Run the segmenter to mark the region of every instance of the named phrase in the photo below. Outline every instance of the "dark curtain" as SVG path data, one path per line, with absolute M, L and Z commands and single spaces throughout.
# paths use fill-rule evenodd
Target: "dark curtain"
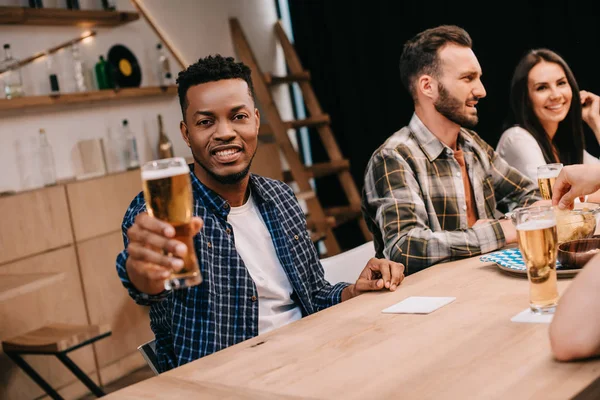
M 363 174 L 371 154 L 393 133 L 408 123 L 413 111 L 412 100 L 400 83 L 398 63 L 403 43 L 422 30 L 442 24 L 456 24 L 467 30 L 473 39 L 475 53 L 482 67 L 487 97 L 478 104 L 480 122 L 475 130 L 491 145 L 495 147 L 502 131 L 503 122 L 507 115 L 510 79 L 517 62 L 526 51 L 532 48 L 547 47 L 562 55 L 572 68 L 580 88 L 600 95 L 600 70 L 598 62 L 600 51 L 600 15 L 598 2 L 583 3 L 574 1 L 496 2 L 482 3 L 375 0 L 366 1 L 356 0 L 289 0 L 295 46 L 305 69 L 310 71 L 314 89 L 324 111 L 331 116 L 332 128 L 342 152 L 351 163 L 351 173 L 360 190 L 363 186 Z M 317 189 L 324 205 L 343 205 L 345 199 L 335 177 L 317 179 Z M 347 224 L 335 231 L 344 249 L 363 243 L 356 225 Z M 313 131 L 311 139 L 314 162 L 324 161 L 328 158 L 317 136 Z M 588 152 L 600 157 L 600 148 L 594 134 L 585 126 Z

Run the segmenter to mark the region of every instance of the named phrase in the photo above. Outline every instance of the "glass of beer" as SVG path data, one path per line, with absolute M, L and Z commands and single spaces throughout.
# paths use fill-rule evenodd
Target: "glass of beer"
M 552 188 L 556 179 L 563 167 L 563 163 L 553 163 L 544 165 L 537 168 L 538 183 L 540 190 L 542 198 L 546 200 L 552 200 Z
M 141 174 L 145 201 L 148 213 L 151 216 L 169 223 L 175 228 L 175 239 L 184 243 L 188 247 L 187 255 L 183 258 L 184 266 L 182 270 L 176 273 L 172 272 L 171 276 L 166 280 L 164 285 L 166 290 L 190 287 L 200 284 L 202 280 L 193 241 L 193 234 L 191 226 L 191 219 L 193 215 L 193 197 L 188 165 L 183 158 L 169 158 L 148 162 L 142 166 Z M 165 253 L 166 255 L 173 256 L 172 254 Z
M 518 244 L 526 266 L 529 284 L 530 307 L 533 312 L 542 314 L 553 313 L 556 307 L 558 299 L 556 263 L 558 241 L 555 215 L 553 207 L 528 207 L 515 210 L 516 227 L 518 238 Z

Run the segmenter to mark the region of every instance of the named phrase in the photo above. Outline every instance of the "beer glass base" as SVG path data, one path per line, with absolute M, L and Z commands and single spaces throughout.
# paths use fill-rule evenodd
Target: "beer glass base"
M 530 304 L 530 308 L 533 313 L 542 315 L 543 314 L 552 314 L 555 312 L 556 308 L 556 304 L 543 306 L 539 306 Z
M 195 275 L 175 277 L 172 277 L 164 281 L 164 286 L 165 290 L 169 290 L 185 288 L 196 286 L 202 282 L 202 278 L 199 273 Z

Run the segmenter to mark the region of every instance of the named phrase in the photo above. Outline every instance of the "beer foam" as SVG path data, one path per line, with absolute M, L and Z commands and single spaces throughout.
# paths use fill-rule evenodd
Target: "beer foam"
M 169 166 L 163 169 L 155 170 L 143 170 L 141 174 L 142 180 L 153 180 L 166 178 L 170 177 L 185 174 L 189 174 L 190 170 L 188 166 L 184 164 L 185 165 Z
M 516 226 L 516 229 L 520 231 L 527 231 L 540 230 L 550 228 L 556 226 L 556 222 L 552 220 L 531 220 L 522 223 Z
M 560 172 L 561 171 L 550 171 L 546 172 L 538 173 L 538 179 L 548 179 L 557 178 Z

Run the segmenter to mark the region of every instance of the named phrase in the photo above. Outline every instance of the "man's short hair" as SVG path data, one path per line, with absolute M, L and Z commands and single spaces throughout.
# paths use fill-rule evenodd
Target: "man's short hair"
M 193 86 L 204 83 L 228 79 L 243 79 L 248 85 L 249 93 L 256 102 L 250 68 L 241 62 L 235 62 L 234 57 L 225 57 L 218 54 L 212 55 L 199 59 L 198 61 L 179 73 L 177 80 L 179 100 L 184 120 L 187 107 L 188 107 L 187 94 L 188 89 Z
M 400 76 L 402 84 L 409 92 L 414 99 L 416 99 L 415 81 L 417 77 L 423 74 L 427 74 L 436 77 L 441 76 L 441 69 L 440 60 L 438 55 L 441 48 L 450 43 L 471 48 L 472 46 L 472 41 L 468 33 L 463 29 L 457 26 L 451 25 L 443 25 L 437 27 L 428 29 L 419 33 L 404 44 L 403 50 L 400 59 Z

